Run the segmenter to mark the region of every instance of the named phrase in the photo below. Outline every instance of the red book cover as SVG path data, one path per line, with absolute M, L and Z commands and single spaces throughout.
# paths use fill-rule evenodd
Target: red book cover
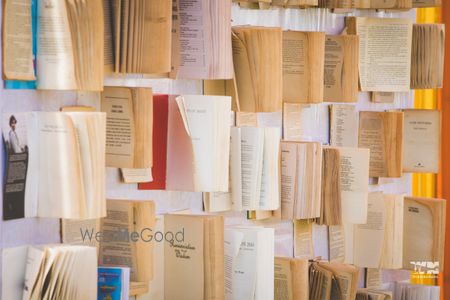
M 153 181 L 151 182 L 138 184 L 138 189 L 143 190 L 166 190 L 166 179 L 167 157 L 167 144 L 168 122 L 168 95 L 153 95 L 153 136 L 152 140 L 153 156 L 153 162 L 152 171 Z

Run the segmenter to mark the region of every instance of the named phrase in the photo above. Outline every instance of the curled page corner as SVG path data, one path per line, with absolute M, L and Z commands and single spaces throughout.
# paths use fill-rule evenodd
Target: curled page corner
M 184 126 L 188 135 L 191 136 L 191 133 L 189 128 L 189 124 L 187 118 L 186 109 L 183 96 L 177 96 L 176 99 L 177 104 L 183 121 Z

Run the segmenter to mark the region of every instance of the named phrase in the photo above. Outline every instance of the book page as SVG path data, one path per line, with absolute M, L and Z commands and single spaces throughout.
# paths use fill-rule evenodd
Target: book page
M 433 173 L 439 173 L 440 146 L 441 118 L 439 110 L 406 110 L 404 113 L 404 138 L 403 171 L 406 172 Z
M 294 220 L 294 257 L 298 258 L 309 259 L 313 258 L 314 254 L 313 248 L 312 225 L 312 223 L 307 220 Z
M 358 17 L 356 20 L 356 34 L 360 36 L 359 61 L 360 87 L 362 91 L 401 92 L 410 91 L 411 55 L 412 31 L 412 22 L 410 19 L 380 18 L 362 18 Z
M 347 147 L 358 147 L 358 139 L 359 115 L 354 105 L 336 104 L 332 104 L 330 107 L 330 146 Z
M 139 56 L 140 60 L 139 64 L 142 68 L 135 70 L 139 73 L 154 74 L 169 73 L 171 70 L 171 61 L 172 21 L 172 5 L 171 1 L 161 0 L 154 0 L 152 1 L 146 1 L 143 10 L 143 18 L 142 31 L 143 29 L 142 46 Z M 129 50 L 127 55 L 132 55 Z M 133 28 L 131 26 L 130 31 L 130 35 Z M 137 27 L 135 34 L 137 34 Z M 130 20 L 131 22 L 135 20 Z M 133 59 L 132 57 L 128 59 Z
M 257 269 L 258 259 L 258 252 L 262 251 L 259 239 L 258 238 L 258 229 L 228 229 L 226 235 L 226 240 L 230 243 L 232 239 L 239 240 L 240 236 L 239 233 L 242 233 L 241 241 L 239 245 L 239 251 L 234 255 L 227 251 L 226 269 L 231 268 L 231 280 L 228 279 L 231 284 L 231 288 L 226 288 L 225 295 L 226 299 L 251 299 L 255 297 L 257 280 L 258 276 Z
M 75 72 L 72 39 L 67 16 L 66 2 L 62 1 L 52 1 L 54 2 L 38 1 L 38 14 L 39 18 L 38 27 L 37 63 L 37 85 L 39 89 L 77 90 L 77 81 L 75 77 Z
M 123 235 L 123 231 L 130 233 L 134 231 L 133 223 L 134 221 L 134 214 L 132 202 L 126 202 L 114 200 L 107 200 L 107 216 L 101 220 L 100 228 L 103 235 L 100 241 L 99 256 L 99 265 L 104 266 L 126 266 L 130 268 L 131 281 L 137 281 L 137 262 L 136 243 L 130 240 L 128 235 Z
M 280 173 L 279 166 L 280 150 L 281 130 L 276 127 L 266 127 L 264 130 L 264 140 L 263 159 L 261 177 L 261 188 L 259 204 L 259 210 L 275 210 L 279 208 L 280 204 Z
M 386 158 L 384 132 L 385 131 L 382 112 L 360 112 L 359 129 L 359 139 L 358 146 L 362 148 L 366 148 L 370 149 L 370 177 L 386 177 L 388 172 L 386 162 Z
M 102 94 L 101 111 L 106 113 L 106 166 L 121 168 L 133 168 L 134 166 L 135 129 L 134 122 L 132 91 L 128 88 L 114 87 L 106 87 Z
M 61 236 L 63 244 L 78 245 L 83 245 L 98 246 L 98 241 L 94 238 L 96 233 L 100 230 L 100 219 L 75 220 L 63 219 L 61 221 Z
M 444 200 L 427 198 L 418 198 L 404 197 L 403 246 L 403 268 L 414 269 L 412 262 L 429 262 L 435 265 L 429 268 L 433 271 L 437 270 L 442 270 L 443 258 L 444 227 L 445 211 L 446 204 Z
M 355 35 L 345 35 L 335 36 L 327 35 L 325 43 L 325 59 L 324 82 L 324 101 L 331 102 L 357 102 L 358 98 L 358 73 L 359 37 Z
M 241 130 L 241 161 L 242 183 L 242 208 L 245 210 L 254 210 L 258 208 L 261 188 L 261 182 L 263 159 L 264 132 L 262 128 L 250 127 L 243 127 Z
M 276 257 L 275 260 L 275 299 L 294 300 L 293 296 L 293 285 L 294 281 L 293 278 L 294 274 L 292 273 L 290 260 L 288 259 Z
M 326 144 L 329 142 L 329 112 L 328 105 L 324 104 L 309 104 L 283 103 L 283 137 L 285 140 L 296 141 L 317 141 Z
M 106 114 L 99 112 L 68 112 L 67 114 L 71 119 L 75 127 L 78 140 L 80 156 L 81 160 L 82 178 L 85 191 L 85 211 L 82 218 L 98 218 L 106 216 L 105 189 L 105 150 L 106 138 L 105 134 L 106 122 Z
M 337 225 L 339 226 L 329 226 L 329 250 L 330 262 L 335 262 L 344 263 L 345 259 L 345 237 L 344 230 L 343 226 Z
M 323 101 L 323 76 L 324 62 L 325 34 L 320 32 L 283 31 L 283 101 L 287 102 L 304 103 L 317 103 Z
M 231 110 L 231 98 L 226 96 L 181 96 L 176 98 L 177 103 L 187 131 L 192 141 L 192 145 L 194 156 L 194 178 L 196 191 L 215 192 L 227 192 L 229 180 L 229 156 L 230 134 L 229 117 Z
M 379 268 L 380 264 L 385 230 L 385 206 L 382 192 L 369 193 L 367 220 L 366 224 L 360 224 L 354 225 L 354 264 L 360 267 Z
M 13 80 L 27 80 L 25 81 L 35 80 L 33 61 L 33 52 L 32 19 L 31 2 L 24 0 L 8 0 L 3 2 L 3 75 L 4 79 Z
M 38 162 L 37 173 L 39 179 L 37 197 L 38 201 L 37 214 L 42 217 L 69 218 L 79 218 L 83 217 L 86 209 L 86 193 L 83 178 L 82 165 L 80 147 L 76 130 L 73 122 L 69 116 L 64 113 L 54 112 L 41 112 L 37 113 L 31 113 L 36 122 L 36 126 L 31 134 L 34 134 L 38 141 L 36 148 L 30 146 L 30 154 L 33 150 L 33 155 Z M 61 165 L 62 160 L 66 163 Z
M 199 300 L 204 299 L 204 263 L 204 218 L 185 215 L 166 215 L 164 229 L 166 233 L 171 231 L 173 238 L 173 243 L 164 242 L 165 246 L 164 254 L 165 258 L 165 299 L 170 300 L 184 299 L 191 300 Z
M 293 220 L 295 217 L 294 213 L 295 209 L 296 201 L 297 164 L 297 144 L 291 143 L 282 142 L 280 146 L 281 148 L 281 219 Z
M 123 182 L 128 183 L 143 183 L 152 182 L 153 180 L 152 172 L 152 168 L 121 168 L 120 170 L 122 177 Z
M 115 61 L 114 50 L 115 45 L 114 44 L 113 32 L 115 24 L 113 20 L 113 16 L 114 12 L 113 13 L 114 6 L 113 1 L 107 0 L 103 0 L 104 29 L 104 66 L 106 75 L 114 71 L 114 65 Z
M 364 224 L 367 219 L 367 203 L 369 187 L 368 185 L 369 175 L 369 163 L 370 153 L 369 149 L 359 148 L 338 148 L 340 155 L 340 162 L 341 178 L 340 182 L 342 206 L 342 218 L 348 222 L 356 224 Z

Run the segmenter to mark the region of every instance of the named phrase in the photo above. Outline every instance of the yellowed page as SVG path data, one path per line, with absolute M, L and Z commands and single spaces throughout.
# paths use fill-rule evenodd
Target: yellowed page
M 362 91 L 403 92 L 409 91 L 410 85 L 411 62 L 412 22 L 410 19 L 381 18 L 370 18 L 358 17 L 356 20 L 356 33 L 360 38 L 359 61 L 360 86 Z
M 338 104 L 331 104 L 330 107 L 330 145 L 334 146 L 343 147 L 358 147 L 358 139 L 359 115 L 354 105 Z
M 35 80 L 33 61 L 32 44 L 32 27 L 31 2 L 26 0 L 5 0 L 3 4 L 3 75 L 4 79 L 15 80 Z
M 414 269 L 412 262 L 430 262 L 435 265 L 430 267 L 431 271 L 443 270 L 443 255 L 445 228 L 446 201 L 441 199 L 405 197 L 404 204 L 403 259 L 403 268 Z
M 275 276 L 274 274 L 275 282 L 274 286 L 275 294 L 274 299 L 279 300 L 294 300 L 293 289 L 293 275 L 291 268 L 291 264 L 290 259 L 286 258 L 279 257 L 275 257 Z
M 388 174 L 386 163 L 386 158 L 384 134 L 384 125 L 382 113 L 378 112 L 360 112 L 359 139 L 359 147 L 370 149 L 370 177 L 384 177 Z
M 323 101 L 324 57 L 325 41 L 325 33 L 319 32 L 283 31 L 283 102 L 306 103 L 317 103 Z
M 81 245 L 98 246 L 99 244 L 95 238 L 95 234 L 100 230 L 100 219 L 75 220 L 63 219 L 61 221 L 61 235 L 63 244 L 77 245 Z
M 294 257 L 299 258 L 309 259 L 313 258 L 314 253 L 313 251 L 312 228 L 312 223 L 307 220 L 294 220 Z
M 345 35 L 335 36 L 327 35 L 325 43 L 325 56 L 324 87 L 324 101 L 331 102 L 358 102 L 358 79 L 359 37 L 355 35 Z
M 106 166 L 122 168 L 134 168 L 134 162 L 135 132 L 132 94 L 131 89 L 119 87 L 106 87 L 102 94 L 101 107 L 101 111 L 106 112 L 107 116 L 106 127 Z
M 100 227 L 103 234 L 100 240 L 99 257 L 99 265 L 108 266 L 126 266 L 130 268 L 130 277 L 132 281 L 136 281 L 137 277 L 136 244 L 123 235 L 123 231 L 130 233 L 134 231 L 133 223 L 134 219 L 134 214 L 132 202 L 126 202 L 114 200 L 107 200 L 107 217 L 102 219 Z
M 38 165 L 37 174 L 39 179 L 38 186 L 38 216 L 43 217 L 70 218 L 83 218 L 86 209 L 85 186 L 83 181 L 82 166 L 80 147 L 75 126 L 73 122 L 69 116 L 63 113 L 55 112 L 32 113 L 37 121 L 34 134 L 38 141 L 38 149 L 37 153 Z M 31 145 L 29 151 L 33 151 Z
M 380 192 L 369 193 L 368 204 L 368 212 L 366 224 L 359 224 L 354 226 L 354 264 L 360 267 L 379 268 L 380 264 L 385 230 L 385 221 L 386 215 L 383 194 Z
M 65 1 L 52 1 L 54 2 L 39 1 L 38 6 L 39 24 L 38 29 L 37 56 L 36 60 L 37 66 L 37 85 L 39 89 L 50 89 L 75 90 L 78 88 L 75 73 L 73 46 Z
M 204 299 L 204 284 L 205 280 L 204 267 L 204 229 L 204 221 L 202 217 L 185 215 L 165 215 L 165 232 L 172 232 L 174 236 L 174 243 L 165 243 L 165 299 L 170 300 L 186 299 L 187 300 L 199 300 Z
M 112 1 L 108 0 L 103 0 L 104 22 L 104 63 L 105 73 L 112 73 L 114 69 L 114 61 L 115 63 L 114 52 L 113 27 L 114 25 L 112 18 L 113 14 L 113 5 Z
M 338 225 L 339 226 L 330 226 L 329 229 L 329 236 L 328 234 L 329 242 L 329 259 L 331 263 L 335 262 L 344 263 L 345 259 L 345 240 L 344 231 L 343 227 Z
M 369 165 L 370 153 L 369 149 L 359 148 L 351 148 L 342 147 L 337 148 L 340 154 L 340 172 L 341 178 L 340 183 L 342 207 L 342 217 L 345 221 L 356 224 L 364 224 L 367 219 L 367 203 L 369 188 L 368 184 L 369 180 Z

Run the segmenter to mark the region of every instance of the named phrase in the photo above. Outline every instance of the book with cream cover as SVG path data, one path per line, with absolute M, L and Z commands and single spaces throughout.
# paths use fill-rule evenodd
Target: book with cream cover
M 164 219 L 164 228 L 165 232 L 171 232 L 173 240 L 170 242 L 165 242 L 164 249 L 164 273 L 165 299 L 169 300 L 176 299 L 190 299 L 194 300 L 205 299 L 224 299 L 225 289 L 224 248 L 224 220 L 222 216 L 204 215 L 177 215 L 167 214 Z
M 439 165 L 441 150 L 441 113 L 437 110 L 408 109 L 403 111 L 404 113 L 403 170 L 404 172 L 427 173 L 438 173 L 440 169 Z

